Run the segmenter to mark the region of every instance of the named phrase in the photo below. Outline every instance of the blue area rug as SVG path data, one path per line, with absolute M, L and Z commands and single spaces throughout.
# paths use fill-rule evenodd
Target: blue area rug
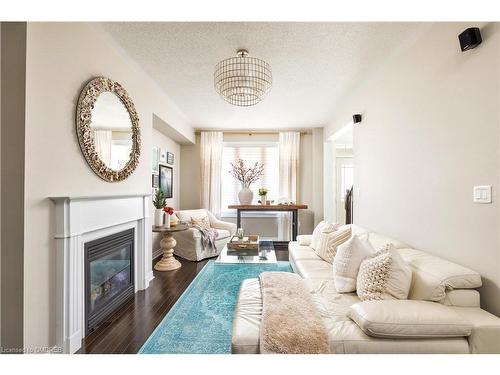
M 186 354 L 204 353 L 209 354 L 227 354 L 231 352 L 231 339 L 233 315 L 236 301 L 241 283 L 245 279 L 258 277 L 263 271 L 278 271 L 293 272 L 288 262 L 279 262 L 275 264 L 231 264 L 217 265 L 211 259 L 196 277 L 141 348 L 139 354 L 161 354 L 165 353 Z

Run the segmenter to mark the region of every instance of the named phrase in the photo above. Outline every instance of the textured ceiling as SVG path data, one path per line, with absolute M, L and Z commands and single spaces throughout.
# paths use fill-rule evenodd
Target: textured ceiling
M 102 26 L 117 42 L 164 90 L 186 116 L 195 128 L 253 129 L 266 128 L 304 128 L 324 125 L 331 120 L 342 97 L 353 87 L 360 82 L 388 56 L 416 32 L 421 25 L 416 23 L 166 23 L 127 23 L 103 23 Z M 273 87 L 265 99 L 255 106 L 246 108 L 232 106 L 221 99 L 214 90 L 213 83 L 214 67 L 218 61 L 235 55 L 239 48 L 246 48 L 252 56 L 264 59 L 271 65 L 273 73 Z

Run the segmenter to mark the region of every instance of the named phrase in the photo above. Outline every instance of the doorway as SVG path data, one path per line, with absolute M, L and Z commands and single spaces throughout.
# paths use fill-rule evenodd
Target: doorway
M 336 158 L 336 180 L 337 184 L 336 189 L 336 214 L 337 212 L 336 222 L 343 224 L 347 224 L 352 223 L 352 193 L 354 174 L 353 156 L 341 156 Z M 351 194 L 350 200 L 349 198 L 349 194 Z
M 353 207 L 353 198 L 354 170 L 353 127 L 352 122 L 343 127 L 331 136 L 326 142 L 325 167 L 325 219 L 337 222 L 341 224 L 352 223 L 354 218 Z M 331 198 L 326 200 L 327 196 Z M 329 203 L 327 208 L 326 203 Z

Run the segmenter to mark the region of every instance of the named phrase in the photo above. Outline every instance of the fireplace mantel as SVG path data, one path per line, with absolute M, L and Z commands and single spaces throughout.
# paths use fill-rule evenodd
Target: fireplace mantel
M 55 204 L 55 231 L 54 235 L 56 248 L 56 345 L 61 348 L 63 353 L 75 353 L 81 346 L 81 341 L 85 334 L 84 323 L 85 300 L 84 295 L 84 244 L 89 241 L 131 228 L 135 229 L 134 273 L 135 283 L 135 291 L 146 289 L 153 278 L 150 240 L 151 234 L 150 217 L 150 194 L 138 194 L 138 195 L 104 196 L 50 197 Z

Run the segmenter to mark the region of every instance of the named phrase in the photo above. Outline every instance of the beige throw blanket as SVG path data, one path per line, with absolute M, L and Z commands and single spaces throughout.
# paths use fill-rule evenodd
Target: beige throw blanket
M 329 346 L 327 332 L 319 312 L 313 302 L 310 292 L 306 287 L 302 278 L 296 274 L 284 272 L 263 272 L 260 276 L 263 304 L 262 318 L 260 330 L 260 353 L 265 354 L 314 354 L 329 353 Z

